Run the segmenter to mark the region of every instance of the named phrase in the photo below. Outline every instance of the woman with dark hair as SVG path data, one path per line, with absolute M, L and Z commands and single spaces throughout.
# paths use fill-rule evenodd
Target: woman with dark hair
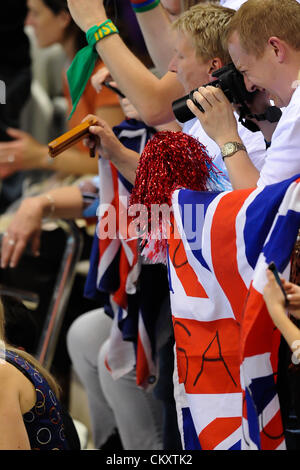
M 47 146 L 41 144 L 26 132 L 16 129 L 9 128 L 6 133 L 15 140 L 11 142 L 0 143 L 0 176 L 4 178 L 18 170 L 35 169 L 57 170 L 63 173 L 77 175 L 96 174 L 98 170 L 96 159 L 87 158 L 87 150 L 81 143 L 65 152 L 61 158 L 49 160 Z M 77 26 L 69 13 L 66 0 L 27 0 L 28 12 L 26 23 L 32 27 L 36 36 L 37 44 L 40 48 L 45 48 L 55 44 L 61 44 L 66 56 L 66 69 L 70 65 L 77 52 L 86 45 L 85 35 Z M 68 122 L 69 128 L 76 127 L 88 113 L 94 113 L 106 120 L 112 126 L 118 124 L 124 117 L 117 96 L 111 91 L 105 88 L 98 95 L 89 82 L 73 116 Z M 64 94 L 68 101 L 69 111 L 71 111 L 72 105 L 66 77 L 64 72 L 63 77 Z M 96 70 L 102 67 L 103 63 L 99 60 L 96 66 Z

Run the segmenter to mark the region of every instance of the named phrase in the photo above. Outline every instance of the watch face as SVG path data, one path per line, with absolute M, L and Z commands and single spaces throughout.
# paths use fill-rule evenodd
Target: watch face
M 232 143 L 227 143 L 226 145 L 225 143 L 224 150 L 224 154 L 227 155 L 235 150 L 235 145 Z

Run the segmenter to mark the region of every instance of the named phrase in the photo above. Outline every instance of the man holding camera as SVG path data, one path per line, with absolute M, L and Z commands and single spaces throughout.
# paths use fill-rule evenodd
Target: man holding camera
M 230 55 L 224 43 L 223 39 L 235 11 L 215 4 L 198 4 L 183 13 L 172 25 L 172 29 L 176 30 L 175 53 L 169 65 L 169 70 L 176 73 L 177 79 L 182 85 L 186 93 L 202 84 L 206 84 L 215 80 L 214 74 L 231 61 Z M 236 112 L 233 117 L 236 119 L 238 132 L 248 150 L 250 159 L 259 172 L 263 165 L 265 150 L 264 138 L 261 133 L 253 133 L 237 121 L 239 117 Z M 183 131 L 199 140 L 206 148 L 209 154 L 214 160 L 214 164 L 227 175 L 226 167 L 223 163 L 218 145 L 207 134 L 201 125 L 198 119 L 192 119 L 184 123 Z M 185 98 L 177 101 L 182 103 L 187 111 Z M 184 122 L 180 118 L 181 113 L 175 114 L 179 121 Z M 174 112 L 175 107 L 173 103 Z
M 214 80 L 213 74 L 231 60 L 227 49 L 224 45 L 222 39 L 234 14 L 233 10 L 213 4 L 199 5 L 193 7 L 181 15 L 173 24 L 173 28 L 176 32 L 175 53 L 169 65 L 169 70 L 175 73 L 178 81 L 186 93 L 200 84 L 205 84 Z M 135 173 L 139 160 L 139 155 L 120 149 L 120 144 L 115 142 L 116 138 L 104 123 L 99 120 L 98 125 L 90 127 L 90 132 L 100 138 L 101 143 L 100 154 L 105 158 L 109 159 L 128 180 L 134 184 L 135 178 Z M 214 163 L 224 174 L 222 178 L 220 175 L 218 189 L 232 189 L 228 181 L 227 170 L 220 156 L 219 146 L 208 136 L 198 120 L 194 118 L 184 124 L 183 131 L 199 140 L 206 148 L 209 154 L 214 159 Z M 238 131 L 248 150 L 250 158 L 258 172 L 262 168 L 265 151 L 265 143 L 262 133 L 254 133 L 244 127 L 241 123 L 237 123 Z M 238 116 L 235 112 L 235 119 L 238 120 Z
M 261 113 L 268 97 L 279 107 L 284 109 L 278 124 L 265 121 L 256 122 L 265 137 L 266 145 L 265 163 L 260 172 L 253 165 L 238 131 L 236 120 L 232 111 L 232 106 L 220 88 L 200 87 L 198 92 L 194 92 L 194 100 L 204 109 L 202 113 L 191 100 L 187 101 L 188 107 L 199 119 L 206 132 L 220 147 L 232 185 L 235 189 L 269 185 L 288 178 L 300 173 L 300 163 L 298 154 L 300 149 L 300 90 L 298 78 L 300 67 L 300 6 L 296 0 L 248 0 L 234 15 L 227 34 L 228 50 L 237 69 L 242 73 L 247 90 L 256 93 L 255 99 L 250 106 L 252 113 Z

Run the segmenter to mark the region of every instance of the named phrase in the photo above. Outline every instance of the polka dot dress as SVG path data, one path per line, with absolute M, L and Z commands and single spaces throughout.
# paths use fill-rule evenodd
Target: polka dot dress
M 32 409 L 23 415 L 24 422 L 28 435 L 32 450 L 68 450 L 68 447 L 65 435 L 60 405 L 58 400 L 47 382 L 35 368 L 22 357 L 11 351 L 6 350 L 6 360 L 20 370 L 33 384 L 36 390 L 36 402 Z

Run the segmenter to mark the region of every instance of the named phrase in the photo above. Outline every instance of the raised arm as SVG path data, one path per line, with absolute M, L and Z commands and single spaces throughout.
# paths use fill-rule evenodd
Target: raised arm
M 168 72 L 168 66 L 173 54 L 174 42 L 174 33 L 170 27 L 171 22 L 168 14 L 160 3 L 151 2 L 157 6 L 147 11 L 143 11 L 143 9 L 139 8 L 139 4 L 132 2 L 134 10 L 146 44 L 149 53 L 155 65 L 161 74 Z
M 153 126 L 174 120 L 174 116 L 172 110 L 172 101 L 184 95 L 184 91 L 182 87 L 176 79 L 176 74 L 169 72 L 160 80 L 152 74 L 126 46 L 117 33 L 106 37 L 97 42 L 96 47 L 98 53 L 102 60 L 108 68 L 113 78 L 118 84 L 119 88 L 137 109 L 143 121 L 149 125 Z M 75 21 L 82 30 L 86 32 L 90 27 L 108 20 L 101 0 L 91 0 L 87 2 L 84 0 L 68 0 L 69 9 Z

